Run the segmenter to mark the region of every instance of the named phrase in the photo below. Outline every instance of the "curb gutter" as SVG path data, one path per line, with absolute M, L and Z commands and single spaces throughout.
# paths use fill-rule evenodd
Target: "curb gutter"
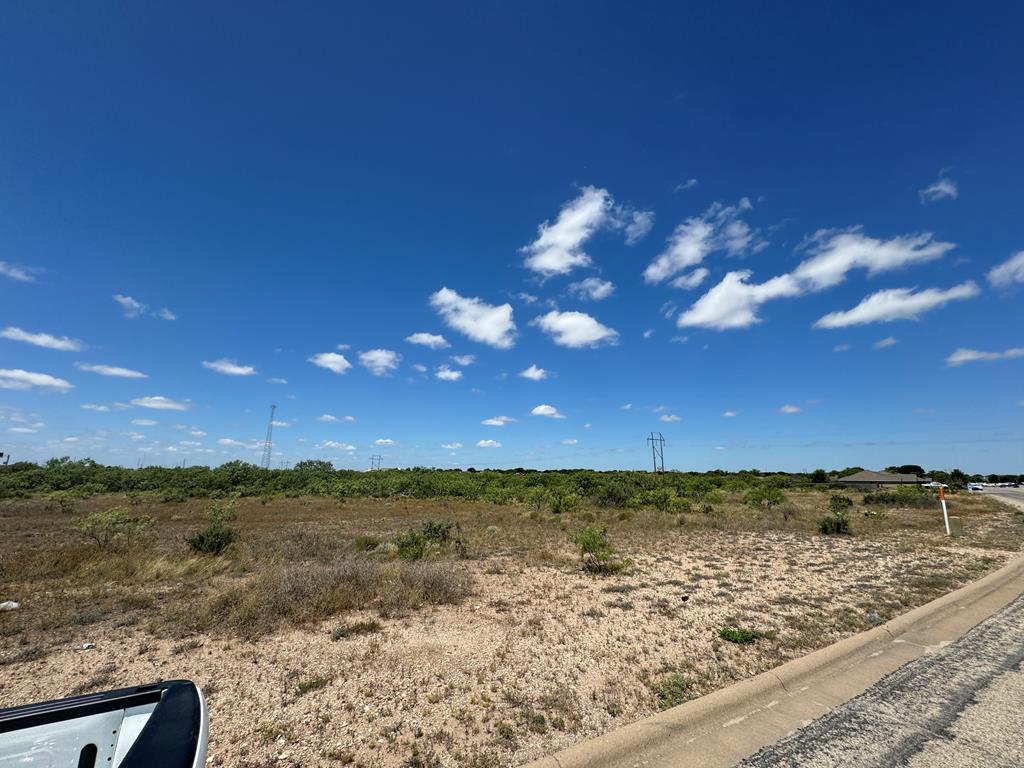
M 1017 555 L 997 571 L 872 629 L 850 637 L 748 679 L 527 764 L 525 768 L 663 768 L 674 767 L 727 768 L 859 694 L 900 666 L 958 639 L 977 624 L 999 611 L 1024 591 L 1024 556 Z

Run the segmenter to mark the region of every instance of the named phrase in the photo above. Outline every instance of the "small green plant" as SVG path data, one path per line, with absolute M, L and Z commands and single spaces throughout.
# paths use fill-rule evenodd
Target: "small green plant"
M 664 678 L 658 681 L 649 682 L 648 686 L 656 698 L 659 709 L 665 710 L 683 703 L 692 698 L 692 682 L 689 678 L 677 673 Z
M 819 532 L 824 535 L 847 535 L 851 533 L 849 511 L 853 506 L 853 502 L 849 497 L 839 494 L 831 494 L 829 501 L 829 515 L 820 519 L 818 523 Z
M 764 633 L 753 629 L 734 627 L 723 627 L 719 632 L 719 636 L 724 640 L 737 644 L 750 644 L 763 637 Z
M 239 534 L 237 529 L 230 525 L 235 516 L 235 508 L 232 502 L 212 502 L 207 509 L 208 524 L 205 528 L 186 538 L 187 544 L 195 551 L 200 553 L 218 555 L 222 553 L 238 539 Z
M 622 572 L 632 563 L 628 560 L 619 558 L 615 550 L 607 538 L 607 528 L 589 525 L 579 531 L 572 537 L 572 541 L 579 547 L 581 563 L 585 571 L 600 574 L 613 574 Z
M 335 628 L 331 634 L 331 639 L 336 641 L 364 634 L 369 634 L 379 632 L 382 628 L 382 624 L 376 620 L 365 620 L 341 625 Z
M 570 491 L 555 491 L 550 494 L 548 500 L 549 510 L 554 514 L 570 513 L 576 510 L 580 507 L 582 500 L 578 494 Z
M 432 547 L 438 549 L 453 548 L 460 557 L 466 557 L 468 548 L 466 540 L 462 537 L 457 523 L 449 521 L 427 521 L 420 531 L 408 531 L 395 537 L 394 542 L 399 557 L 404 560 L 413 561 L 423 559 Z
M 93 512 L 74 525 L 74 529 L 94 542 L 102 550 L 114 548 L 128 549 L 140 541 L 153 524 L 153 518 L 145 515 L 135 515 L 126 507 L 117 507 Z
M 75 496 L 67 491 L 55 491 L 49 495 L 49 501 L 55 505 L 62 514 L 69 514 L 74 511 L 75 503 Z
M 295 691 L 296 696 L 301 696 L 311 692 L 325 688 L 331 683 L 331 677 L 318 676 L 299 681 L 296 686 Z
M 360 534 L 356 536 L 353 543 L 356 549 L 363 552 L 371 551 L 375 549 L 381 544 L 381 540 L 372 536 Z

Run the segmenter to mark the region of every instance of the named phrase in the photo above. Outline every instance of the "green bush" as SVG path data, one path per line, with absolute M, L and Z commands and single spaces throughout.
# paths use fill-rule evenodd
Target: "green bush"
M 719 636 L 724 640 L 737 644 L 750 644 L 763 637 L 764 633 L 759 631 L 746 628 L 732 627 L 723 627 L 719 632 Z
M 769 509 L 782 503 L 786 500 L 782 489 L 774 485 L 763 484 L 745 493 L 744 502 L 747 506 Z
M 629 505 L 633 507 L 651 507 L 666 512 L 675 510 L 679 504 L 679 499 L 676 490 L 672 488 L 661 487 L 642 491 L 630 498 Z
M 139 542 L 154 523 L 153 518 L 145 515 L 133 515 L 128 507 L 116 507 L 110 509 L 92 512 L 72 527 L 80 533 L 93 541 L 100 549 L 105 550 L 113 548 L 128 549 Z
M 585 571 L 600 574 L 612 574 L 621 572 L 631 565 L 630 561 L 618 557 L 616 552 L 607 537 L 607 528 L 588 525 L 575 534 L 571 540 L 579 547 L 581 563 Z
M 692 698 L 692 680 L 680 674 L 673 674 L 658 681 L 650 682 L 648 686 L 656 698 L 659 709 L 665 710 L 683 703 Z
M 831 494 L 829 501 L 829 511 L 834 515 L 841 515 L 848 514 L 853 505 L 853 500 L 846 496 L 838 494 Z
M 466 556 L 468 547 L 465 539 L 461 536 L 458 524 L 450 521 L 427 521 L 420 531 L 408 531 L 395 537 L 394 542 L 399 557 L 404 560 L 413 561 L 423 559 L 431 547 L 439 549 L 453 549 L 462 557 Z
M 863 498 L 863 505 L 868 506 L 899 508 L 932 508 L 938 505 L 934 495 L 914 486 L 899 489 L 895 491 L 881 491 L 873 493 L 866 493 Z
M 207 508 L 206 512 L 208 520 L 207 526 L 186 539 L 186 543 L 195 551 L 200 553 L 218 555 L 222 553 L 238 539 L 239 533 L 237 529 L 230 525 L 235 516 L 235 508 L 232 502 L 212 502 Z
M 557 491 L 550 494 L 548 500 L 549 509 L 552 513 L 557 514 L 569 513 L 576 510 L 580 507 L 582 499 L 577 493 L 570 491 Z
M 353 543 L 356 549 L 360 551 L 366 552 L 374 550 L 381 544 L 381 540 L 375 537 L 361 534 L 356 536 Z
M 606 507 L 620 507 L 626 505 L 631 499 L 630 491 L 624 483 L 612 481 L 600 487 L 593 497 L 593 501 L 597 506 Z

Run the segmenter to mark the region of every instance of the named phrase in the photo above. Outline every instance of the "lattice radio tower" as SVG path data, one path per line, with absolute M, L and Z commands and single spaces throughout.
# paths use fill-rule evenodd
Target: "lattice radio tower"
M 272 434 L 276 409 L 276 405 L 271 405 L 270 416 L 268 424 L 266 437 L 264 445 L 261 466 L 265 469 L 269 470 L 271 465 L 272 447 Z
M 664 448 L 665 440 L 662 433 L 651 432 L 646 441 L 651 444 L 652 451 L 653 471 L 656 473 L 665 471 L 664 464 Z

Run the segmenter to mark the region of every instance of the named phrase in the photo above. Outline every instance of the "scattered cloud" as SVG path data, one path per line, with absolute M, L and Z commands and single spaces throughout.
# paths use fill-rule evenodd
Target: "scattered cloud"
M 37 429 L 30 427 L 14 426 L 16 427 L 10 427 L 5 430 L 9 433 L 22 434 L 36 433 L 39 431 Z
M 678 184 L 674 187 L 674 192 L 678 192 L 688 190 L 697 187 L 699 183 L 698 179 L 694 178 L 691 178 L 686 181 Z
M 501 349 L 511 348 L 514 344 L 516 332 L 511 305 L 507 303 L 499 306 L 490 305 L 477 298 L 468 298 L 460 295 L 455 291 L 444 286 L 430 297 L 430 304 L 437 311 L 448 326 L 474 340 Z
M 739 411 L 727 410 L 723 412 L 722 416 L 728 418 L 733 418 L 739 415 Z
M 10 326 L 0 331 L 0 337 L 29 344 L 40 347 L 60 351 L 79 351 L 83 348 L 81 342 L 67 337 L 58 337 L 50 334 L 29 332 L 17 327 Z
M 34 388 L 46 389 L 63 392 L 69 391 L 74 385 L 63 379 L 42 373 L 32 372 L 21 369 L 0 369 L 0 389 L 17 390 L 26 390 Z
M 642 338 L 649 339 L 653 336 L 655 332 L 655 328 L 648 328 L 642 332 Z
M 307 361 L 319 367 L 324 368 L 337 374 L 343 374 L 351 367 L 351 363 L 341 354 L 333 352 L 324 352 L 311 356 Z
M 675 414 L 663 414 L 659 417 L 659 421 L 668 423 L 672 423 L 681 421 L 681 417 Z
M 148 396 L 131 400 L 131 404 L 136 406 L 159 410 L 165 410 L 184 411 L 189 409 L 190 404 L 186 402 L 179 402 L 163 396 Z
M 342 450 L 351 452 L 356 450 L 356 446 L 347 443 L 330 440 L 325 440 L 316 444 L 314 448 L 323 450 L 327 449 L 332 450 Z
M 378 348 L 359 353 L 359 362 L 375 376 L 381 376 L 388 375 L 398 367 L 402 358 L 400 354 L 391 350 Z
M 440 349 L 449 347 L 450 345 L 443 335 L 427 333 L 428 332 L 418 332 L 406 337 L 405 341 L 409 343 L 428 347 L 432 349 Z
M 450 358 L 457 364 L 464 367 L 473 364 L 475 361 L 475 355 L 469 354 L 464 355 L 454 355 Z
M 221 374 L 235 376 L 248 376 L 257 373 L 254 367 L 237 363 L 236 361 L 224 358 L 213 361 L 202 361 L 203 367 Z
M 620 410 L 627 411 L 629 411 L 633 409 L 633 404 L 631 403 L 627 403 L 621 406 L 620 405 Z
M 476 447 L 481 448 L 500 448 L 503 446 L 500 442 L 490 439 L 481 439 L 476 443 Z
M 691 290 L 700 286 L 706 279 L 711 272 L 706 268 L 700 267 L 688 273 L 677 277 L 669 283 L 673 287 L 685 290 Z
M 452 443 L 442 444 L 441 447 L 448 450 L 457 450 L 462 448 L 463 444 L 460 442 L 450 442 Z
M 426 373 L 428 369 L 427 366 L 420 363 L 415 363 L 410 366 L 415 370 L 420 373 Z
M 819 328 L 837 328 L 900 320 L 918 320 L 923 313 L 939 308 L 952 301 L 974 298 L 980 294 L 980 288 L 972 281 L 968 281 L 945 291 L 934 288 L 917 291 L 910 289 L 890 289 L 879 291 L 866 297 L 855 307 L 849 310 L 829 313 L 818 320 L 813 326 Z
M 508 423 L 512 423 L 516 421 L 514 418 L 506 416 L 496 416 L 481 421 L 481 424 L 489 426 L 494 426 L 501 427 Z
M 148 305 L 128 295 L 114 294 L 112 298 L 122 309 L 124 316 L 128 318 L 135 318 L 146 314 L 166 320 L 172 321 L 177 319 L 176 315 L 168 309 L 164 308 L 151 312 Z
M 539 367 L 535 364 L 531 364 L 529 367 L 517 374 L 519 376 L 534 381 L 539 381 L 549 378 L 549 371 Z
M 110 412 L 111 409 L 109 405 L 101 404 L 86 403 L 79 406 L 81 409 L 93 411 L 98 412 Z
M 1017 253 L 1009 259 L 993 268 L 989 271 L 987 277 L 990 284 L 996 287 L 1007 287 L 1015 283 L 1024 283 L 1024 250 Z
M 435 370 L 435 378 L 445 381 L 456 381 L 462 378 L 463 374 L 462 370 L 455 370 L 446 365 L 442 364 Z
M 133 419 L 131 423 L 136 426 L 154 426 L 158 424 L 157 420 L 139 418 L 137 419 Z
M 348 415 L 342 417 L 338 417 L 328 413 L 318 416 L 316 420 L 327 423 L 335 423 L 340 421 L 353 422 L 355 421 L 355 417 Z
M 998 352 L 988 352 L 964 348 L 957 348 L 946 360 L 947 365 L 952 366 L 956 366 L 971 362 L 984 361 L 994 361 L 1007 359 L 1020 358 L 1024 357 L 1024 348 L 1013 348 Z
M 955 181 L 947 177 L 943 171 L 936 181 L 918 192 L 921 204 L 926 204 L 946 199 L 955 200 L 958 196 L 958 186 Z
M 98 374 L 103 376 L 120 378 L 139 379 L 148 378 L 147 374 L 135 370 L 122 367 L 98 364 L 76 363 L 76 367 L 80 370 Z
M 551 336 L 555 344 L 571 348 L 594 347 L 605 345 L 615 345 L 618 341 L 619 335 L 617 331 L 604 325 L 586 313 L 576 312 L 562 312 L 554 310 L 536 318 L 532 323 Z
M 375 441 L 375 445 L 382 447 L 388 447 L 396 445 L 396 441 L 392 439 L 388 438 L 380 438 Z
M 677 316 L 678 327 L 696 326 L 719 330 L 742 328 L 761 322 L 758 311 L 762 303 L 778 298 L 798 295 L 801 289 L 791 275 L 783 275 L 759 284 L 747 283 L 751 271 L 738 271 L 729 273 L 686 311 Z
M 0 261 L 0 275 L 22 282 L 35 282 L 34 274 L 38 272 L 38 269 L 15 265 L 8 262 Z
M 547 404 L 541 404 L 531 409 L 531 415 L 557 419 L 562 419 L 567 418 L 562 414 L 554 407 Z
M 629 216 L 629 220 L 625 227 L 625 241 L 627 245 L 633 245 L 640 241 L 650 232 L 653 227 L 655 216 L 654 211 L 632 211 Z
M 832 351 L 835 353 L 840 353 L 848 351 L 852 349 L 852 345 L 845 343 L 834 346 Z
M 189 431 L 189 435 L 195 437 L 204 437 L 208 434 L 204 431 L 199 429 L 193 429 Z
M 615 204 L 607 190 L 586 185 L 578 197 L 564 205 L 554 223 L 546 221 L 538 227 L 538 238 L 521 250 L 527 255 L 524 263 L 527 268 L 546 277 L 571 272 L 574 268 L 589 266 L 592 260 L 583 250 L 583 246 L 597 230 L 609 222 Z
M 613 283 L 596 277 L 589 277 L 581 281 L 572 283 L 567 287 L 570 294 L 581 300 L 601 300 L 610 296 L 614 291 L 615 287 Z
M 800 407 L 790 404 L 785 404 L 778 409 L 778 412 L 784 414 L 795 414 L 801 412 L 802 409 Z
M 898 344 L 898 339 L 892 336 L 889 336 L 878 341 L 873 344 L 874 349 L 882 349 L 894 346 L 894 345 Z
M 576 445 L 578 444 L 578 440 L 574 438 L 568 438 L 561 440 L 561 444 L 569 446 Z
M 223 446 L 240 447 L 244 445 L 242 442 L 229 438 L 219 438 L 217 441 L 218 444 Z
M 279 377 L 273 377 L 267 379 L 267 383 L 277 385 L 284 385 L 288 384 L 287 379 Z
M 662 282 L 691 267 L 697 266 L 710 254 L 721 251 L 730 256 L 739 256 L 758 252 L 768 246 L 766 242 L 739 217 L 753 207 L 748 198 L 742 198 L 737 205 L 727 206 L 717 202 L 713 204 L 700 216 L 690 217 L 676 227 L 668 239 L 666 249 L 653 260 L 644 271 L 644 281 L 654 284 Z

